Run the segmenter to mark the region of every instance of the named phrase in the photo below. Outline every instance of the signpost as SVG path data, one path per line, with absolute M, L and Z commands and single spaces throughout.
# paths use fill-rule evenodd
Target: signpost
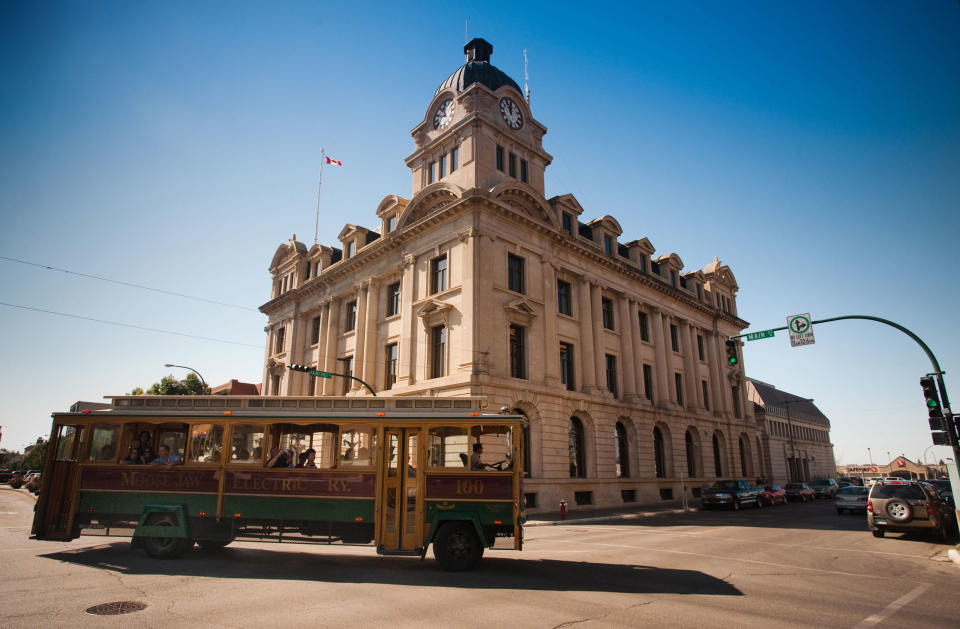
M 809 345 L 815 343 L 812 327 L 812 319 L 810 313 L 804 313 L 787 317 L 787 327 L 790 335 L 791 347 Z

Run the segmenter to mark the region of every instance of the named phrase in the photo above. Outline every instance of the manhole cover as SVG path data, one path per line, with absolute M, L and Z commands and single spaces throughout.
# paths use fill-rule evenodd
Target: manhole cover
M 119 601 L 96 605 L 85 610 L 87 614 L 98 615 L 116 615 L 130 613 L 145 609 L 148 605 L 145 603 L 134 601 Z

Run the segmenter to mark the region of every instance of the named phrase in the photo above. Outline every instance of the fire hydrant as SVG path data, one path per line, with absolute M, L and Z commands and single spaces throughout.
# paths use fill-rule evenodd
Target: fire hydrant
M 566 517 L 567 507 L 567 503 L 565 500 L 561 500 L 559 505 L 560 507 L 560 519 L 565 521 Z

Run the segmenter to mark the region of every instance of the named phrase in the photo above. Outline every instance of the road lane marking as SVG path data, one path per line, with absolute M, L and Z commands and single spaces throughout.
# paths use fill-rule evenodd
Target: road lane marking
M 790 568 L 798 570 L 855 577 L 864 577 L 901 582 L 902 578 L 889 577 L 866 573 L 856 573 L 841 571 L 828 570 L 820 568 L 811 568 L 787 564 L 730 557 L 713 554 L 697 553 L 688 551 L 670 550 L 620 544 L 609 544 L 593 542 L 583 542 L 571 540 L 555 540 L 563 543 L 610 547 L 671 554 L 693 556 L 726 561 L 730 561 L 781 568 Z
M 913 590 L 893 601 L 881 611 L 866 618 L 856 625 L 854 629 L 865 627 L 871 627 L 882 622 L 922 594 L 932 586 L 932 584 L 921 584 Z

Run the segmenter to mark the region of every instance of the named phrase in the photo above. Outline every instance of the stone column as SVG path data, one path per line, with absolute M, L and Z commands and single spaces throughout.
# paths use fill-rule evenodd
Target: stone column
M 367 321 L 366 317 L 368 296 L 370 285 L 369 280 L 361 283 L 356 293 L 357 302 L 357 306 L 354 323 L 354 331 L 353 376 L 361 378 L 364 371 L 365 358 L 364 354 L 366 325 Z M 347 390 L 352 391 L 363 387 L 355 380 L 351 380 Z
M 407 386 L 413 384 L 416 380 L 415 374 L 416 352 L 415 344 L 416 334 L 416 318 L 413 312 L 413 305 L 416 293 L 415 288 L 415 261 L 412 255 L 404 255 L 400 266 L 401 274 L 401 333 L 398 351 L 398 365 L 397 386 Z
M 329 314 L 327 318 L 327 326 L 325 361 L 323 370 L 329 372 L 339 372 L 337 365 L 337 349 L 340 332 L 339 329 L 340 312 L 342 299 L 332 299 L 327 306 Z M 324 379 L 323 388 L 323 395 L 331 396 L 336 394 L 336 378 Z
M 663 321 L 666 316 L 657 308 L 652 308 L 650 315 L 653 329 L 651 338 L 654 342 L 656 361 L 654 367 L 654 375 L 656 395 L 656 406 L 667 407 L 671 399 L 668 384 L 669 365 L 666 347 L 669 341 L 665 334 Z
M 594 364 L 590 367 L 594 370 L 597 393 L 607 392 L 605 366 L 605 349 L 604 342 L 605 333 L 603 325 L 601 304 L 602 290 L 598 284 L 590 282 L 590 291 L 591 310 L 593 323 L 592 328 L 594 352 Z
M 684 406 L 688 408 L 695 408 L 698 406 L 697 401 L 701 395 L 698 391 L 699 384 L 698 384 L 696 364 L 697 364 L 695 338 L 696 334 L 695 329 L 691 326 L 689 321 L 684 320 L 680 324 L 678 332 L 680 338 L 681 348 L 684 358 L 684 387 L 686 390 L 686 397 Z
M 551 262 L 544 260 L 542 264 L 542 275 L 544 310 L 543 318 L 544 332 L 543 354 L 544 368 L 544 381 L 547 386 L 553 387 L 560 386 L 559 345 L 557 341 L 557 311 L 556 274 L 554 266 Z
M 380 348 L 377 342 L 379 314 L 379 297 L 381 282 L 371 278 L 369 285 L 367 296 L 364 350 L 364 366 L 362 378 L 376 391 L 376 369 L 378 364 L 377 357 Z
M 328 325 L 330 314 L 330 304 L 327 302 L 320 305 L 318 309 L 318 316 L 320 317 L 319 334 L 315 359 L 316 369 L 321 370 L 323 369 L 326 353 L 326 341 L 328 333 Z M 315 378 L 315 393 L 322 396 L 325 379 Z
M 705 344 L 707 348 L 710 374 L 710 387 L 712 412 L 714 416 L 721 416 L 723 409 L 723 388 L 724 380 L 722 376 L 722 370 L 720 361 L 718 359 L 718 339 L 716 333 L 710 332 L 705 334 Z
M 637 397 L 637 382 L 634 357 L 637 352 L 633 340 L 632 310 L 631 305 L 626 296 L 617 297 L 619 323 L 618 328 L 621 332 L 620 350 L 622 367 L 623 395 L 625 400 L 631 403 L 635 402 Z
M 585 278 L 579 286 L 580 348 L 581 358 L 579 362 L 582 367 L 582 384 L 581 391 L 588 393 L 593 393 L 597 386 L 595 366 L 593 313 L 591 303 L 591 283 Z

